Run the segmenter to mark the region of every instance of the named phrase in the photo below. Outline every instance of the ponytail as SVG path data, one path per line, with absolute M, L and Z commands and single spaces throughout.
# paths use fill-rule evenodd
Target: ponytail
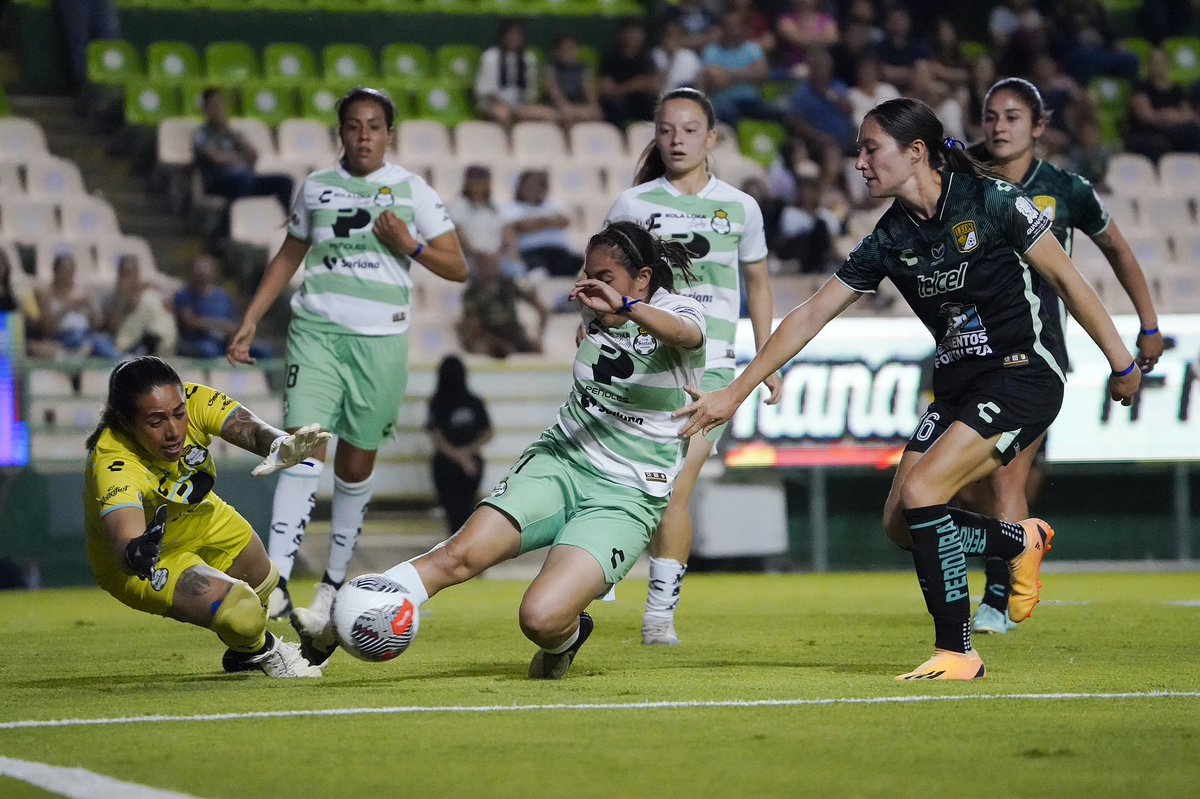
M 660 239 L 638 223 L 630 220 L 609 221 L 601 231 L 592 236 L 587 245 L 588 252 L 599 246 L 606 246 L 611 249 L 617 261 L 623 265 L 631 276 L 636 276 L 642 268 L 649 267 L 652 273 L 646 295 L 651 298 L 661 287 L 675 294 L 675 269 L 679 271 L 690 285 L 696 278 L 691 269 L 690 256 L 680 241 Z

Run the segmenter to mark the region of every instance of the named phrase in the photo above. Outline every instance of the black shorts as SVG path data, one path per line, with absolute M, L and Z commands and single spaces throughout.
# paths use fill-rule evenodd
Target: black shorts
M 1063 400 L 1064 384 L 1058 376 L 1048 369 L 1029 371 L 1024 368 L 1008 369 L 1002 367 L 978 376 L 957 396 L 950 398 L 937 398 L 930 404 L 905 448 L 906 451 L 924 453 L 954 421 L 961 421 L 985 439 L 1000 435 L 996 448 L 1001 464 L 1007 464 L 1046 431 L 1057 416 Z

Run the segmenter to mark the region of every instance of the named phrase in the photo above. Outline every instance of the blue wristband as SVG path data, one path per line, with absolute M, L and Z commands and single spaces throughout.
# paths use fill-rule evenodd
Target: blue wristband
M 1143 329 L 1139 331 L 1139 336 L 1153 336 L 1159 334 L 1159 327 L 1155 327 L 1150 329 Z
M 1127 376 L 1133 372 L 1136 367 L 1136 361 L 1133 361 L 1127 368 L 1120 372 L 1114 371 L 1112 373 L 1113 376 L 1118 377 L 1122 377 Z
M 617 314 L 626 315 L 630 313 L 634 305 L 642 302 L 642 299 L 631 299 L 628 297 L 622 297 L 622 307 L 616 311 Z
M 417 247 L 409 256 L 410 259 L 414 260 L 423 252 L 424 248 L 423 243 L 418 243 Z

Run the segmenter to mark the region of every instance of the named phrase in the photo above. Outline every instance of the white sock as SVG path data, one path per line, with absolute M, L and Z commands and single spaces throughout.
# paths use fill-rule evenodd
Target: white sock
M 646 616 L 672 617 L 680 595 L 682 583 L 687 567 L 672 559 L 662 559 L 651 557 L 649 583 L 645 612 Z
M 321 461 L 308 459 L 279 473 L 273 500 L 272 519 L 268 542 L 268 551 L 283 580 L 290 579 L 296 555 L 304 536 L 314 506 L 320 476 L 325 466 Z
M 331 515 L 330 553 L 325 574 L 329 581 L 338 584 L 344 582 L 348 568 L 361 532 L 366 511 L 372 495 L 372 477 L 357 483 L 346 482 L 335 476 Z
M 416 601 L 419 606 L 425 603 L 429 598 L 427 590 L 419 574 L 411 562 L 407 561 L 399 564 L 386 571 L 384 575 L 403 586 Z
M 549 654 L 561 654 L 571 647 L 578 639 L 580 634 L 580 629 L 578 626 L 575 631 L 560 645 L 551 649 L 545 649 L 543 650 Z

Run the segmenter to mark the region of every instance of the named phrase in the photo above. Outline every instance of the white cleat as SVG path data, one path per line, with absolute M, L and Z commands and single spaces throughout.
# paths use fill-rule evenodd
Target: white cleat
M 322 669 L 312 666 L 303 657 L 298 647 L 275 636 L 271 649 L 250 661 L 267 676 L 274 678 L 320 678 L 323 673 Z
M 278 620 L 288 617 L 293 608 L 290 596 L 286 589 L 278 585 L 269 595 L 267 607 L 268 611 L 268 615 L 271 620 Z
M 307 608 L 297 607 L 292 612 L 293 625 L 298 631 L 302 630 L 311 637 L 318 637 L 328 630 L 330 626 L 332 605 L 338 589 L 327 583 L 322 582 L 317 587 L 316 594 L 312 602 Z
M 980 604 L 973 619 L 972 628 L 972 633 L 1002 635 L 1018 626 L 1008 618 L 1006 613 L 998 610 L 987 604 Z
M 652 646 L 677 646 L 680 642 L 673 625 L 673 617 L 663 618 L 659 617 L 645 616 L 643 620 L 642 631 L 643 645 Z

